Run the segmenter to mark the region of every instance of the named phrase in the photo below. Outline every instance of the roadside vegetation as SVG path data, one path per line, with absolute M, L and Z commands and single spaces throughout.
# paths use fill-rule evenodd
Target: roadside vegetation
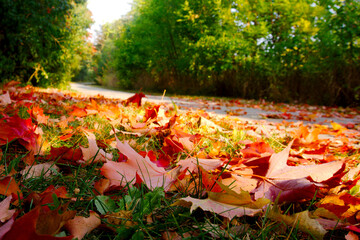
M 92 52 L 92 45 L 87 39 L 89 34 L 87 30 L 92 22 L 90 13 L 86 6 L 86 0 L 67 0 L 63 1 L 53 0 L 28 0 L 24 1 L 0 0 L 0 6 L 1 10 L 0 15 L 0 68 L 1 82 L 18 81 L 44 87 L 60 87 L 65 88 L 68 84 L 80 71 L 82 67 L 91 60 Z
M 359 60 L 360 54 L 359 38 L 360 34 L 360 2 L 355 0 L 333 0 L 319 1 L 315 0 L 275 1 L 222 1 L 210 0 L 198 1 L 176 0 L 136 0 L 132 11 L 124 18 L 103 26 L 101 35 L 98 39 L 96 47 L 98 51 L 95 56 L 95 76 L 99 83 L 124 89 L 140 89 L 173 92 L 177 93 L 213 95 L 287 102 L 299 101 L 305 103 L 324 105 L 332 105 L 355 106 L 359 104 L 360 84 Z

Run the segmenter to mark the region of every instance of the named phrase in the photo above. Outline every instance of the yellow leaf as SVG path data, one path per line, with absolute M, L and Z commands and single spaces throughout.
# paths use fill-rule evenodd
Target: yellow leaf
M 281 214 L 275 207 L 269 211 L 267 215 L 268 218 L 276 221 L 285 223 L 287 225 L 298 229 L 309 234 L 315 239 L 323 239 L 323 238 L 327 231 L 326 231 L 318 221 L 309 217 L 309 211 L 304 211 L 290 216 Z

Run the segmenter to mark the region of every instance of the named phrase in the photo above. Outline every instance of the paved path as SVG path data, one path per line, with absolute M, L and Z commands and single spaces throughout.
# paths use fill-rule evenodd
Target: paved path
M 214 101 L 197 100 L 173 97 L 166 97 L 162 98 L 162 96 L 146 95 L 146 97 L 142 100 L 157 103 L 166 103 L 170 104 L 174 103 L 181 109 L 191 110 L 191 109 L 195 110 L 202 109 L 208 112 L 212 112 L 216 114 L 221 116 L 225 116 L 229 112 L 233 112 L 241 109 L 245 114 L 237 116 L 236 117 L 242 120 L 249 121 L 257 120 L 257 121 L 261 120 L 265 121 L 263 115 L 272 114 L 281 114 L 284 112 L 276 111 L 267 111 L 255 108 L 239 106 L 231 106 Z M 134 95 L 134 93 L 112 90 L 107 89 L 92 85 L 81 83 L 71 83 L 71 89 L 85 95 L 89 95 L 94 96 L 99 94 L 105 97 L 110 98 L 116 98 L 124 100 Z M 360 116 L 358 116 L 353 119 L 338 117 L 327 118 L 321 117 L 317 118 L 315 122 L 310 123 L 322 123 L 329 124 L 330 121 L 341 123 L 360 123 Z M 271 119 L 267 118 L 266 121 L 271 122 L 282 122 L 284 119 Z M 295 122 L 299 120 L 293 119 L 288 120 Z M 305 124 L 311 122 L 304 121 Z M 294 115 L 299 114 L 297 113 L 293 113 Z
M 166 97 L 151 95 L 146 94 L 146 98 L 143 98 L 143 101 L 147 101 L 157 103 L 166 103 L 171 104 L 175 103 L 180 109 L 195 110 L 202 109 L 223 116 L 227 115 L 227 111 L 236 110 L 240 107 L 231 106 L 233 107 L 219 106 L 216 102 L 206 101 L 194 101 L 186 99 L 182 99 L 175 97 Z M 80 83 L 71 83 L 71 89 L 78 92 L 82 94 L 94 96 L 99 94 L 105 97 L 110 98 L 126 99 L 134 95 L 134 93 L 112 90 L 107 89 L 92 85 Z M 273 111 L 266 111 L 258 109 L 252 108 L 241 107 L 247 114 L 243 116 L 235 116 L 241 119 L 248 120 L 265 120 L 260 114 L 277 113 Z M 283 120 L 277 119 L 268 119 L 271 121 L 281 121 Z

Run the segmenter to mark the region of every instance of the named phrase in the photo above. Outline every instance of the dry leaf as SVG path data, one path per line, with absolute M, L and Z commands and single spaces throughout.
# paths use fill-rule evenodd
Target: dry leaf
M 281 214 L 275 207 L 268 211 L 267 216 L 268 218 L 279 222 L 282 222 L 291 227 L 297 228 L 304 232 L 306 232 L 310 234 L 314 239 L 323 239 L 323 238 L 327 231 L 323 228 L 321 224 L 315 219 L 310 218 L 309 213 L 309 211 L 304 211 L 290 216 Z
M 2 201 L 0 203 L 0 221 L 3 223 L 9 219 L 13 216 L 16 210 L 15 209 L 9 210 L 10 204 L 12 197 L 12 195 L 10 195 Z
M 199 207 L 205 211 L 210 211 L 218 214 L 231 220 L 233 218 L 236 216 L 239 217 L 246 215 L 249 216 L 253 216 L 263 211 L 261 210 L 263 209 L 254 209 L 240 206 L 227 204 L 216 201 L 213 200 L 209 198 L 205 199 L 196 199 L 191 197 L 187 197 L 185 198 L 181 198 L 176 205 L 181 205 L 182 207 L 182 202 L 188 202 L 192 204 L 190 211 L 191 212 L 192 212 Z
M 188 169 L 187 170 L 186 174 L 188 175 L 194 172 L 195 173 L 199 172 L 198 171 L 198 167 L 201 166 L 204 170 L 208 171 L 213 170 L 223 165 L 224 163 L 222 160 L 218 159 L 211 159 L 193 158 L 186 158 L 188 159 L 180 160 L 177 165 L 180 166 L 181 166 L 182 170 Z
M 0 106 L 5 106 L 12 103 L 11 102 L 10 96 L 8 90 L 5 94 L 1 94 L 0 97 Z
M 55 162 L 48 162 L 46 163 L 38 164 L 30 166 L 26 166 L 25 169 L 21 170 L 20 173 L 21 174 L 22 174 L 24 179 L 27 179 L 36 177 L 43 176 L 44 178 L 45 179 L 55 174 L 59 171 L 59 167 L 58 167 L 53 163 Z
M 77 238 L 80 240 L 88 233 L 95 229 L 96 228 L 101 224 L 100 216 L 96 213 L 92 211 L 90 211 L 90 216 L 87 218 L 81 216 L 77 216 L 73 219 L 66 222 L 65 227 L 70 233 L 73 237 L 73 238 Z
M 86 164 L 88 164 L 94 162 L 105 162 L 106 160 L 110 160 L 113 158 L 112 154 L 106 153 L 104 150 L 100 149 L 99 148 L 96 142 L 96 138 L 94 134 L 90 132 L 86 131 L 84 131 L 85 134 L 88 140 L 89 146 L 88 148 L 82 147 L 80 146 L 81 149 L 83 154 L 83 158 Z

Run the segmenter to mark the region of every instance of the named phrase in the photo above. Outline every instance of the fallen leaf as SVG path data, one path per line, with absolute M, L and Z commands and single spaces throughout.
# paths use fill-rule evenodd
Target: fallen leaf
M 132 217 L 133 215 L 133 211 L 127 210 L 119 210 L 121 211 L 111 213 L 104 216 L 104 217 L 108 222 L 109 224 L 116 225 L 122 225 L 128 227 L 137 225 L 137 223 L 133 221 Z
M 57 162 L 58 163 L 65 163 L 74 165 L 78 165 L 82 160 L 83 162 L 83 156 L 82 152 L 80 148 L 75 148 L 77 149 L 65 147 L 55 148 L 51 147 L 50 153 L 49 155 L 49 159 L 51 159 Z
M 259 186 L 253 191 L 255 194 L 255 199 L 263 197 L 267 198 L 273 201 L 278 197 L 279 202 L 286 201 L 298 201 L 304 199 L 311 199 L 314 195 L 319 183 L 324 182 L 330 179 L 338 173 L 344 171 L 344 163 L 340 161 L 336 161 L 323 164 L 292 166 L 287 165 L 289 154 L 292 143 L 290 143 L 284 150 L 271 156 L 269 160 L 269 167 Z
M 257 214 L 262 212 L 262 209 L 253 209 L 245 207 L 234 205 L 227 204 L 215 201 L 209 198 L 205 199 L 196 199 L 189 196 L 185 198 L 181 198 L 175 205 L 179 205 L 183 207 L 182 202 L 187 202 L 192 204 L 189 212 L 193 212 L 195 209 L 200 208 L 204 210 L 205 211 L 210 211 L 218 214 L 231 220 L 235 217 L 240 217 L 245 215 L 250 216 L 254 216 Z
M 44 115 L 43 110 L 43 108 L 36 106 L 32 107 L 34 108 L 28 110 L 28 111 L 33 118 L 39 123 L 44 124 L 46 125 L 48 122 L 49 116 Z
M 257 199 L 255 202 L 248 191 L 242 191 L 238 193 L 234 191 L 228 186 L 222 185 L 224 184 L 219 183 L 219 186 L 222 188 L 223 192 L 208 192 L 208 198 L 213 200 L 219 202 L 232 205 L 241 206 L 254 209 L 261 209 L 265 206 L 270 203 L 270 200 L 263 198 Z
M 187 158 L 179 161 L 177 165 L 180 166 L 181 166 L 182 170 L 188 169 L 187 170 L 186 174 L 188 175 L 192 173 L 197 173 L 198 171 L 199 166 L 203 168 L 204 170 L 208 171 L 213 170 L 221 166 L 223 166 L 224 162 L 220 159 L 211 159 L 193 158 Z
M 201 183 L 204 188 L 204 190 L 211 192 L 223 192 L 223 190 L 219 184 L 219 181 L 221 181 L 221 176 L 218 174 L 213 174 L 204 170 L 203 168 L 199 167 L 200 171 L 199 174 L 199 178 Z
M 100 162 L 104 162 L 113 158 L 112 154 L 106 153 L 103 149 L 99 149 L 99 148 L 96 142 L 96 138 L 94 134 L 90 132 L 86 131 L 84 131 L 85 134 L 88 140 L 89 147 L 88 148 L 82 147 L 80 146 L 81 151 L 82 149 L 83 158 L 86 164 Z
M 244 158 L 261 157 L 263 153 L 273 154 L 274 152 L 274 151 L 270 146 L 268 143 L 262 142 L 253 142 L 255 143 L 246 144 L 245 148 L 240 151 L 243 155 Z
M 130 97 L 123 102 L 125 105 L 129 105 L 127 104 L 132 103 L 137 104 L 138 107 L 142 106 L 141 105 L 141 101 L 143 97 L 146 97 L 145 94 L 144 95 L 141 91 L 140 93 L 136 93 L 131 97 Z
M 0 145 L 4 145 L 16 139 L 17 139 L 22 146 L 23 146 L 33 154 L 38 152 L 39 148 L 37 139 L 39 136 L 34 133 L 36 126 L 32 124 L 31 118 L 23 119 L 16 115 L 12 117 L 5 117 L 0 120 Z M 30 165 L 33 162 L 29 162 Z
M 94 187 L 94 193 L 97 195 L 103 195 L 106 190 L 110 187 L 110 180 L 108 179 L 100 179 L 99 181 L 95 182 Z
M 101 169 L 101 174 L 107 178 L 111 181 L 111 186 L 125 186 L 128 184 L 134 184 L 137 174 L 145 184 L 151 189 L 163 186 L 166 190 L 174 180 L 170 176 L 164 168 L 158 167 L 155 163 L 151 162 L 147 156 L 144 158 L 139 154 L 127 143 L 122 143 L 116 138 L 117 145 L 117 149 L 128 158 L 126 162 L 116 162 L 107 160 Z
M 72 111 L 68 114 L 71 116 L 78 117 L 83 118 L 81 117 L 86 117 L 88 115 L 85 109 L 78 107 L 75 105 L 72 106 Z
M 1 94 L 0 97 L 0 106 L 5 106 L 12 103 L 11 102 L 10 96 L 8 90 L 5 94 Z
M 216 132 L 217 131 L 222 132 L 226 131 L 223 128 L 216 124 L 212 121 L 207 119 L 204 117 L 200 117 L 198 121 L 199 128 L 200 127 L 201 127 L 205 126 L 212 129 Z
M 11 199 L 12 201 L 12 195 L 10 195 L 2 201 L 0 203 L 0 221 L 3 223 L 11 218 L 14 214 L 16 210 L 15 209 L 9 210 Z
M 11 194 L 15 194 L 21 197 L 22 197 L 22 192 L 20 191 L 19 186 L 16 182 L 14 178 L 10 176 L 3 177 L 5 178 L 0 179 L 0 193 L 1 195 L 10 196 Z
M 315 239 L 323 239 L 327 231 L 323 228 L 319 222 L 314 219 L 310 218 L 309 213 L 309 211 L 304 211 L 290 216 L 281 214 L 275 207 L 268 211 L 267 216 L 268 218 L 276 221 L 284 223 L 290 227 L 297 228 L 304 232 L 308 233 Z
M 66 222 L 65 227 L 73 237 L 78 239 L 81 240 L 85 235 L 93 230 L 98 227 L 101 223 L 100 216 L 96 213 L 94 211 L 90 211 L 90 216 L 87 218 L 81 216 L 77 216 L 73 219 Z
M 359 240 L 358 234 L 357 236 L 354 232 L 350 231 L 345 237 L 346 240 Z
M 21 170 L 20 173 L 21 174 L 23 175 L 24 179 L 27 179 L 36 177 L 43 176 L 44 178 L 45 179 L 55 174 L 59 171 L 59 167 L 58 167 L 53 163 L 55 162 L 48 162 L 46 163 L 39 164 L 28 166 L 26 166 L 25 169 Z
M 150 119 L 157 119 L 157 116 L 159 111 L 160 105 L 155 105 L 157 106 L 149 107 L 148 107 L 145 109 L 144 122 L 148 121 Z
M 342 193 L 337 195 L 328 195 L 323 198 L 319 203 L 320 203 L 318 207 L 313 214 L 320 216 L 330 218 L 328 213 L 327 213 L 321 209 L 323 208 L 327 210 L 336 215 L 339 219 L 345 219 L 349 222 L 354 224 L 359 222 L 356 218 L 356 214 L 360 211 L 360 197 L 353 196 L 348 193 Z
M 51 210 L 46 206 L 41 207 L 40 209 L 40 213 L 37 220 L 36 227 L 36 233 L 40 235 L 54 235 L 58 233 L 61 228 L 65 223 L 71 219 L 73 219 L 76 213 L 76 211 L 71 211 L 67 210 L 68 206 L 70 202 L 67 202 L 69 203 L 63 205 L 59 205 L 56 209 Z
M 25 200 L 28 202 L 30 202 L 36 206 L 41 205 L 39 206 L 48 204 L 53 203 L 53 195 L 54 195 L 58 198 L 68 199 L 69 197 L 65 186 L 63 186 L 56 188 L 52 185 L 49 186 L 49 187 L 42 192 L 41 193 L 33 192 L 29 194 Z
M 74 237 L 70 236 L 64 237 L 54 237 L 50 235 L 46 235 L 38 234 L 36 231 L 36 227 L 39 216 L 40 215 L 41 207 L 37 207 L 35 208 L 18 219 L 13 223 L 9 231 L 5 233 L 5 234 L 2 239 L 3 240 L 35 240 L 33 239 L 40 240 L 70 240 Z
M 239 193 L 243 191 L 249 191 L 249 192 L 255 189 L 258 183 L 258 180 L 250 177 L 252 174 L 252 173 L 251 169 L 247 169 L 251 171 L 249 171 L 248 176 L 242 176 L 235 172 L 231 174 L 231 177 L 221 179 L 221 183 L 226 186 L 227 186 L 231 185 L 231 189 L 236 192 Z
M 0 239 L 3 239 L 3 237 L 9 230 L 10 232 L 10 230 L 12 226 L 15 221 L 15 217 L 17 216 L 13 215 L 13 217 L 0 227 Z
M 321 141 L 320 139 L 319 141 L 319 135 L 321 131 L 318 127 L 314 129 L 310 132 L 307 126 L 301 126 L 292 133 L 294 134 L 292 134 L 295 139 L 293 145 L 295 147 L 317 147 Z

